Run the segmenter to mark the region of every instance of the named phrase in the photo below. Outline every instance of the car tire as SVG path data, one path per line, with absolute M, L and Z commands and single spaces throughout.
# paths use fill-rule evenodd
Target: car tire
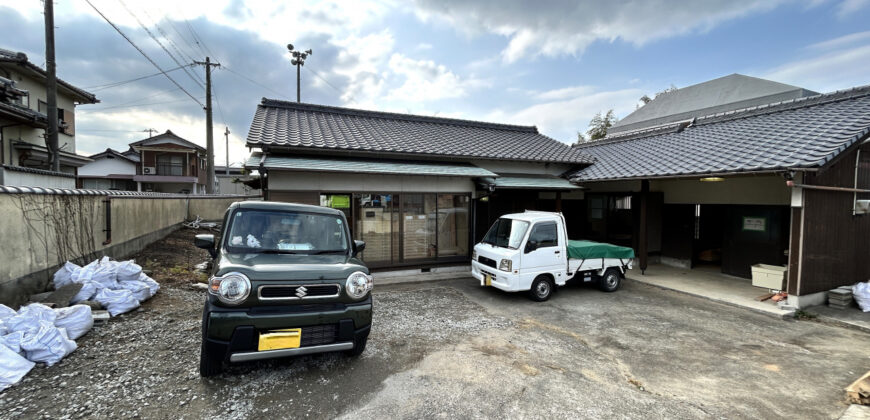
M 621 284 L 621 274 L 618 269 L 611 268 L 606 270 L 604 274 L 599 281 L 599 287 L 602 291 L 607 292 L 612 292 L 617 291 Z
M 201 347 L 200 364 L 200 375 L 203 377 L 208 377 L 220 374 L 223 370 L 223 359 L 217 355 L 210 353 L 205 345 L 204 340 Z
M 551 279 L 544 275 L 540 275 L 534 280 L 529 291 L 529 297 L 536 302 L 542 302 L 548 300 L 551 296 L 555 289 L 555 287 Z
M 349 356 L 355 357 L 360 355 L 364 352 L 367 342 L 368 334 L 354 339 L 354 345 L 353 349 L 344 352 Z

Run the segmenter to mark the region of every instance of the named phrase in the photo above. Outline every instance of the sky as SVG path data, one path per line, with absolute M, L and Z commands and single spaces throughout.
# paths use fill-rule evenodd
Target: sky
M 570 144 L 596 113 L 612 109 L 622 118 L 637 108 L 640 98 L 673 86 L 683 87 L 737 72 L 823 92 L 870 84 L 870 0 L 711 0 L 699 1 L 455 0 L 373 1 L 187 0 L 56 0 L 55 9 L 58 77 L 95 94 L 101 102 L 76 107 L 76 145 L 78 154 L 89 155 L 111 148 L 125 151 L 128 143 L 148 137 L 147 129 L 168 130 L 205 146 L 204 67 L 191 66 L 167 72 L 185 90 L 179 89 L 98 14 L 97 9 L 164 71 L 208 57 L 222 65 L 212 71 L 216 165 L 225 164 L 224 129 L 229 128 L 229 162 L 238 166 L 249 154 L 244 142 L 256 107 L 263 97 L 296 100 L 296 73 L 285 45 L 314 50 L 301 71 L 302 102 L 356 108 L 537 126 L 541 133 Z M 0 48 L 24 52 L 36 65 L 45 65 L 43 2 L 37 0 L 0 0 Z M 154 74 L 158 75 L 123 84 L 115 84 Z

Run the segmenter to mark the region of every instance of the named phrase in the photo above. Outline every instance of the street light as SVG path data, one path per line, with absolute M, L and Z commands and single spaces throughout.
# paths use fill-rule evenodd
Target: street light
M 288 43 L 287 48 L 290 53 L 292 57 L 291 64 L 297 67 L 297 102 L 301 102 L 301 88 L 300 84 L 301 74 L 301 66 L 303 66 L 305 61 L 308 56 L 313 54 L 312 48 L 304 51 L 294 50 L 294 46 Z

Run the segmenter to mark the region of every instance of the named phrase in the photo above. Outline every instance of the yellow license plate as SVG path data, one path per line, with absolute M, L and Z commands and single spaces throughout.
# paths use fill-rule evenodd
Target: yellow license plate
M 486 274 L 485 276 L 484 283 L 485 286 L 491 286 L 492 278 L 490 275 Z
M 296 328 L 292 329 L 288 329 L 274 330 L 267 333 L 261 333 L 259 336 L 258 351 L 274 350 L 279 349 L 298 348 L 301 344 L 301 328 Z

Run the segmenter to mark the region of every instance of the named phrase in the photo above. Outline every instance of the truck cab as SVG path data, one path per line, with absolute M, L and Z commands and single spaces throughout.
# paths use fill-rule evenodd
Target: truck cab
M 626 270 L 631 267 L 634 254 L 632 249 L 587 241 L 572 241 L 567 238 L 565 217 L 560 213 L 527 211 L 525 212 L 505 215 L 496 220 L 481 242 L 475 245 L 472 255 L 472 275 L 484 286 L 491 286 L 508 292 L 528 291 L 531 298 L 537 301 L 547 300 L 558 286 L 563 286 L 569 280 L 579 276 L 585 282 L 597 281 L 605 291 L 616 291 Z

